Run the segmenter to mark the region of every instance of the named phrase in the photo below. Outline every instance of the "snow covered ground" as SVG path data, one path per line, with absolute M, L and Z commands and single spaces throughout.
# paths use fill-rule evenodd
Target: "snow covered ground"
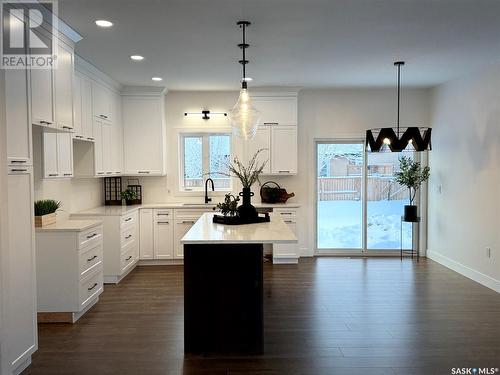
M 318 249 L 354 249 L 362 247 L 362 201 L 319 201 L 318 206 Z M 368 249 L 400 249 L 400 230 L 401 218 L 406 202 L 402 200 L 395 200 L 391 201 L 368 201 L 368 216 L 367 241 Z M 411 224 L 403 222 L 403 244 L 405 248 L 411 248 Z

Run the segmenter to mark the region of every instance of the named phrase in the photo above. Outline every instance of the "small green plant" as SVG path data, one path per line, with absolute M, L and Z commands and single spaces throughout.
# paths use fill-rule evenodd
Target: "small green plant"
M 221 213 L 225 216 L 235 216 L 237 212 L 237 206 L 239 201 L 239 197 L 235 197 L 234 195 L 230 194 L 226 194 L 225 197 L 224 202 L 220 203 L 217 204 L 216 208 L 220 210 Z
M 126 190 L 120 193 L 122 199 L 126 201 L 129 201 L 137 199 L 137 193 L 133 190 L 129 188 L 126 189 Z
M 258 155 L 266 149 L 259 149 L 253 156 L 250 160 L 247 166 L 243 165 L 243 164 L 236 156 L 232 162 L 228 162 L 227 165 L 228 173 L 224 172 L 217 172 L 217 174 L 222 175 L 228 177 L 237 177 L 240 181 L 244 189 L 245 188 L 250 188 L 257 180 L 260 183 L 259 177 L 267 163 L 267 160 L 263 162 L 259 163 L 257 160 Z
M 409 189 L 409 193 L 410 205 L 412 205 L 415 198 L 417 192 L 420 188 L 423 182 L 425 182 L 430 176 L 430 168 L 426 166 L 427 167 L 422 168 L 420 162 L 415 161 L 408 157 L 404 156 L 400 158 L 400 171 L 394 173 L 395 181 Z
M 57 211 L 61 206 L 61 202 L 50 199 L 45 199 L 47 200 L 39 200 L 34 202 L 34 210 L 35 216 L 41 216 L 53 213 Z

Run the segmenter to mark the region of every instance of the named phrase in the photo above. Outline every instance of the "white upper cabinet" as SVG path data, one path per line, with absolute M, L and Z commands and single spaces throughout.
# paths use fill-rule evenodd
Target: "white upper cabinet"
M 271 139 L 271 170 L 272 174 L 297 174 L 297 126 L 272 126 Z
M 101 143 L 102 149 L 103 168 L 105 175 L 109 175 L 113 174 L 112 167 L 113 167 L 112 158 L 112 126 L 103 122 L 102 125 Z
M 55 126 L 54 111 L 54 73 L 53 69 L 33 69 L 30 71 L 31 103 L 31 113 L 32 123 L 36 125 L 49 126 Z
M 267 149 L 259 154 L 259 160 L 269 160 L 263 172 L 264 174 L 273 175 L 292 175 L 297 174 L 298 155 L 297 138 L 297 96 L 253 96 L 255 106 L 261 113 L 261 118 L 260 125 L 254 139 L 249 141 L 247 145 L 247 156 L 249 160 L 258 149 Z
M 114 121 L 113 106 L 113 92 L 100 83 L 93 81 L 92 84 L 92 98 L 93 110 L 94 116 L 104 121 Z
M 102 134 L 102 130 L 103 126 L 101 121 L 96 120 L 93 124 L 93 134 L 95 142 L 94 143 L 94 166 L 95 176 L 104 177 L 105 173 L 103 158 L 103 149 Z
M 156 96 L 127 96 L 123 97 L 122 106 L 123 130 L 124 138 L 124 147 L 123 151 L 124 157 L 124 174 L 129 175 L 165 175 L 165 129 L 164 116 L 163 95 Z
M 74 137 L 78 139 L 84 139 L 83 135 L 82 118 L 82 97 L 81 93 L 82 89 L 81 87 L 82 81 L 82 76 L 75 74 L 73 82 L 73 117 L 74 133 Z
M 259 163 L 263 162 L 267 160 L 267 162 L 263 171 L 264 174 L 269 174 L 271 171 L 271 162 L 270 158 L 271 140 L 271 126 L 259 126 L 259 127 L 254 138 L 248 142 L 248 158 L 252 158 L 255 153 L 260 149 L 264 149 L 259 154 L 258 159 L 257 159 Z
M 55 71 L 55 93 L 56 127 L 65 130 L 72 130 L 74 126 L 73 123 L 73 97 L 74 57 L 73 49 L 68 46 L 63 42 L 59 42 L 58 47 L 58 54 L 57 65 Z
M 81 79 L 80 93 L 81 95 L 81 110 L 82 136 L 88 140 L 92 141 L 94 140 L 93 131 L 93 122 L 92 99 L 92 82 L 87 78 L 82 76 Z
M 6 103 L 5 107 L 6 115 L 7 137 L 7 149 L 8 163 L 11 165 L 32 165 L 32 133 L 29 118 L 28 87 L 28 72 L 21 69 L 19 70 L 5 70 L 5 99 Z
M 297 96 L 257 96 L 253 97 L 254 105 L 261 113 L 260 124 L 265 125 L 297 125 Z
M 43 160 L 44 178 L 50 179 L 55 178 L 69 178 L 73 176 L 73 150 L 72 137 L 71 133 L 62 132 L 60 133 L 43 133 Z
M 116 175 L 120 175 L 123 171 L 123 129 L 121 115 L 121 98 L 118 94 L 113 94 L 113 100 L 114 108 L 112 112 L 114 115 L 114 120 L 112 128 L 111 137 L 111 168 L 112 174 Z

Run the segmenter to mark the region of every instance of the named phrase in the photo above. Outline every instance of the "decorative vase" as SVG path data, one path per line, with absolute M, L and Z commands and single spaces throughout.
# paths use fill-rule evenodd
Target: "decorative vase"
M 416 222 L 418 221 L 417 210 L 417 206 L 413 205 L 405 205 L 404 208 L 404 218 L 403 220 L 407 222 Z
M 239 194 L 242 198 L 242 204 L 238 207 L 238 211 L 239 215 L 242 220 L 250 222 L 257 219 L 258 215 L 257 211 L 251 203 L 251 197 L 255 194 L 248 188 L 243 188 Z
M 135 204 L 135 200 L 125 200 L 125 202 L 127 206 L 129 205 L 133 205 Z
M 50 213 L 52 214 L 48 214 L 41 216 L 35 216 L 35 227 L 42 227 L 56 223 L 56 213 Z

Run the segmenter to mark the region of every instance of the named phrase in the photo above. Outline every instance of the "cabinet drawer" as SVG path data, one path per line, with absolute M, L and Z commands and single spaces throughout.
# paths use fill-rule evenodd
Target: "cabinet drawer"
M 79 259 L 79 263 L 80 279 L 85 277 L 101 266 L 103 253 L 102 243 L 98 243 L 98 244 L 94 246 L 90 246 L 80 251 Z
M 79 249 L 82 249 L 87 247 L 88 246 L 94 246 L 97 244 L 102 243 L 102 236 L 103 230 L 102 225 L 98 225 L 100 226 L 97 226 L 82 232 L 79 236 Z
M 138 220 L 138 214 L 136 210 L 135 212 L 125 215 L 122 216 L 120 225 L 122 230 L 127 227 L 132 225 L 136 225 Z
M 128 246 L 124 249 L 124 250 L 121 255 L 120 265 L 121 273 L 125 272 L 131 265 L 135 263 L 136 259 L 135 255 L 136 253 L 136 245 L 135 243 Z
M 171 209 L 155 209 L 153 212 L 153 218 L 155 222 L 162 221 L 167 221 L 171 219 L 173 219 L 173 210 Z
M 81 281 L 79 290 L 80 298 L 80 308 L 82 309 L 91 301 L 100 294 L 103 290 L 103 277 L 102 268 L 99 268 L 94 274 Z
M 278 209 L 274 209 L 273 211 L 274 213 L 278 213 L 280 214 L 282 219 L 286 221 L 287 220 L 291 220 L 295 221 L 296 219 L 297 214 L 296 210 Z
M 126 227 L 121 233 L 121 247 L 123 248 L 136 241 L 137 231 L 137 227 L 134 225 Z

